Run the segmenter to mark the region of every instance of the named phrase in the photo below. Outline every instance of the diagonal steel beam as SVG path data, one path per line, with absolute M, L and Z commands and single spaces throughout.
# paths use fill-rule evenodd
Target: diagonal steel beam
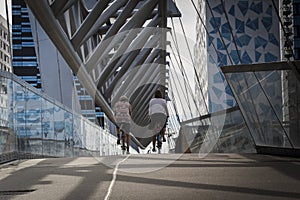
M 157 78 L 156 72 L 158 63 L 155 63 L 161 58 L 157 57 L 155 62 L 154 63 L 150 63 L 139 68 L 134 69 L 129 75 L 123 78 L 125 80 L 120 81 L 121 86 L 119 88 L 114 95 L 113 99 L 115 99 L 123 94 L 127 95 L 129 97 L 133 94 L 136 89 L 146 84 L 152 83 L 152 82 L 156 76 Z M 126 86 L 123 85 L 125 84 Z
M 127 32 L 120 33 L 115 36 L 116 37 L 125 37 L 125 39 L 121 42 L 120 46 L 114 54 L 106 66 L 100 74 L 100 77 L 96 78 L 96 81 L 101 80 L 99 81 L 105 82 L 111 75 L 111 74 L 115 73 L 116 69 L 122 65 L 125 61 L 127 58 L 127 54 L 125 57 L 124 53 L 127 51 L 128 53 L 128 47 L 140 32 L 140 29 L 134 29 Z M 147 26 L 148 27 L 156 27 L 159 21 L 159 17 L 155 16 Z M 90 73 L 93 68 L 87 68 L 88 72 Z M 106 40 L 107 44 L 112 38 L 108 39 L 110 40 Z M 130 49 L 133 50 L 135 49 Z
M 94 34 L 95 34 L 102 25 L 108 21 L 110 17 L 118 11 L 121 7 L 125 5 L 128 0 L 118 0 L 108 7 L 102 12 L 100 12 L 97 10 L 94 11 L 94 8 L 92 11 L 91 16 L 87 16 L 90 18 L 85 20 L 77 32 L 72 38 L 71 41 L 75 49 L 77 49 L 88 39 Z M 101 6 L 103 2 L 99 1 L 97 5 L 99 4 L 99 8 Z M 98 16 L 97 17 L 98 14 L 102 14 Z
M 158 88 L 162 88 L 160 84 L 152 84 L 148 87 L 143 89 L 140 93 L 145 95 L 137 99 L 140 101 L 136 101 L 132 103 L 133 107 L 137 108 L 136 112 L 137 114 L 133 116 L 133 119 L 137 122 L 141 122 L 144 117 L 145 119 L 145 116 L 148 116 L 148 105 L 152 96 Z M 157 76 L 151 81 L 155 82 L 159 82 L 161 78 L 162 77 Z
M 157 52 L 159 51 L 155 51 L 154 53 L 149 54 L 151 51 L 150 45 L 152 45 L 152 49 L 156 43 L 158 39 L 158 38 L 153 37 L 149 40 L 148 44 L 149 42 L 148 48 L 145 48 L 139 52 L 137 52 L 138 54 L 133 61 L 129 60 L 127 60 L 124 64 L 124 65 L 128 64 L 129 66 L 130 67 L 125 66 L 122 66 L 122 68 L 124 67 L 124 72 L 131 71 L 131 70 L 137 71 L 134 77 L 132 77 L 132 79 L 126 81 L 122 84 L 121 88 L 128 87 L 131 85 L 136 84 L 138 80 L 146 74 L 144 73 L 140 75 L 139 73 L 141 72 L 139 70 L 135 70 L 133 69 L 137 67 L 142 67 L 143 64 L 150 64 L 142 61 L 148 58 L 145 56 L 152 57 L 153 57 L 152 61 L 153 61 L 155 57 L 152 56 L 154 55 L 158 56 Z M 110 96 L 115 88 L 117 84 L 125 74 L 121 73 L 122 74 L 117 75 L 109 85 L 105 92 L 104 96 Z M 135 56 L 136 52 L 132 52 L 132 54 L 135 53 L 133 56 Z M 128 68 L 127 71 L 125 68 Z M 130 58 L 131 57 L 127 58 L 130 59 Z
M 148 0 L 148 1 L 144 3 L 144 4 L 132 17 L 119 31 L 120 32 L 126 31 L 131 29 L 141 27 L 148 18 L 149 15 L 150 17 L 154 9 L 158 4 L 159 0 Z
M 122 85 L 117 89 L 117 94 L 118 94 L 127 90 L 141 80 L 146 74 L 144 71 L 140 70 L 139 71 L 138 69 L 136 73 L 135 70 L 128 75 L 131 77 L 126 78 Z M 158 54 L 160 51 L 156 49 L 154 49 L 150 54 L 146 60 L 150 61 L 148 62 L 144 62 L 144 64 L 148 64 L 152 63 L 154 59 L 158 56 Z M 139 69 L 140 69 L 140 66 L 133 65 L 133 67 L 139 67 Z M 148 60 L 149 57 L 151 57 L 152 58 Z M 121 96 L 120 94 L 119 97 Z
M 146 84 L 152 83 L 153 80 L 156 75 L 154 75 L 154 73 L 158 64 L 156 62 L 158 62 L 160 58 L 158 57 L 157 56 L 155 63 L 149 63 L 138 68 L 136 68 L 125 77 L 122 78 L 124 79 L 120 81 L 118 88 L 114 94 L 112 100 L 112 102 L 120 98 L 120 96 L 125 94 L 126 96 L 130 97 L 134 94 L 137 89 L 138 88 Z
M 155 29 L 150 27 L 155 27 L 158 23 L 160 18 L 156 17 L 147 25 L 151 28 L 147 28 L 141 29 L 142 31 L 138 29 L 134 29 L 128 33 L 128 35 L 116 52 L 109 63 L 104 69 L 99 78 L 98 88 L 104 85 L 106 80 L 113 74 L 114 74 L 117 69 L 122 66 L 124 67 L 124 63 L 128 62 L 126 60 L 130 59 L 133 61 L 134 58 L 139 54 L 139 50 L 143 48 L 144 44 L 147 42 L 148 38 L 152 35 L 155 30 Z M 147 45 L 153 47 L 153 45 L 149 44 Z M 131 64 L 130 60 L 128 64 Z M 129 44 L 132 43 L 131 45 Z
M 56 18 L 61 15 L 67 10 L 75 3 L 80 0 L 56 0 L 50 5 L 52 6 L 50 6 L 52 10 L 54 15 Z
M 109 86 L 106 90 L 104 96 L 108 97 L 109 96 L 111 95 L 116 85 L 122 77 L 130 68 L 134 67 L 132 64 L 134 61 L 142 52 L 142 51 L 138 49 L 141 49 L 143 48 L 138 48 L 134 47 L 133 49 L 137 49 L 137 50 L 134 51 L 130 53 L 130 54 L 126 60 L 123 64 L 122 67 L 109 85 Z M 148 34 L 151 34 L 149 30 L 145 29 L 146 34 L 145 37 L 142 37 L 141 40 L 137 40 L 136 43 L 138 45 L 143 45 L 147 40 L 149 36 Z M 155 44 L 155 41 L 156 37 L 152 37 L 147 43 L 145 46 L 149 48 L 152 47 L 153 49 L 153 45 Z
M 86 8 L 85 0 L 80 0 L 79 6 L 81 7 L 79 8 L 81 13 L 82 19 L 85 19 L 90 12 L 89 11 L 87 7 Z
M 76 31 L 73 36 L 71 40 L 72 43 L 75 49 L 78 49 L 79 45 L 81 45 L 84 41 L 83 39 L 85 38 L 87 34 L 91 29 L 99 17 L 107 7 L 110 2 L 110 0 L 101 0 L 100 2 L 99 0 L 91 12 L 89 13 L 80 26 Z M 99 26 L 98 29 L 100 28 Z
M 146 87 L 140 92 L 139 97 L 142 99 L 151 98 L 154 93 L 154 91 L 150 88 L 152 87 Z M 146 85 L 150 84 L 153 85 L 158 85 L 160 86 L 159 82 L 160 82 L 159 78 L 160 79 L 159 75 L 161 74 L 153 72 L 150 78 L 148 79 L 150 80 L 149 83 L 144 84 Z M 139 109 L 142 109 L 146 106 L 144 105 L 148 105 L 149 102 L 147 101 L 140 101 L 138 97 L 137 99 L 138 96 L 137 96 L 132 99 L 134 99 L 132 103 Z
M 129 0 L 129 1 L 125 6 L 123 10 L 119 16 L 117 18 L 110 29 L 104 37 L 103 40 L 105 40 L 112 36 L 114 36 L 120 29 L 131 15 L 132 11 L 134 10 L 136 6 L 140 1 L 141 0 Z
M 132 17 L 119 31 L 119 33 L 125 33 L 131 29 L 133 29 L 141 27 L 145 22 L 148 18 L 147 16 L 149 16 L 157 5 L 158 0 L 148 0 Z M 86 65 L 86 66 L 90 72 L 90 68 L 92 68 L 96 66 L 98 62 L 105 58 L 108 53 L 120 43 L 126 35 L 127 34 L 124 34 L 124 37 L 115 37 L 107 39 L 110 41 L 104 40 L 102 40 L 95 50 L 91 57 L 87 60 Z
M 44 30 L 51 39 L 54 44 L 66 61 L 73 72 L 73 73 L 78 75 L 78 78 L 91 96 L 95 95 L 95 102 L 100 106 L 103 111 L 112 122 L 115 122 L 113 112 L 109 105 L 104 98 L 100 92 L 98 91 L 96 86 L 86 71 L 84 66 L 81 60 L 78 56 L 74 50 L 72 45 L 67 36 L 63 31 L 61 27 L 58 23 L 53 13 L 48 4 L 48 0 L 24 0 L 27 4 Z

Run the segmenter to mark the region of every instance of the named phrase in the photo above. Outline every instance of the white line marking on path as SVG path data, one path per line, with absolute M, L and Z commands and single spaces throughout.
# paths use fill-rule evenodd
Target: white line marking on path
M 119 162 L 117 164 L 115 167 L 113 174 L 113 178 L 111 182 L 106 195 L 104 199 L 105 200 L 109 200 L 110 195 L 112 190 L 112 188 L 116 180 L 117 175 L 117 171 L 120 164 L 129 158 L 130 154 L 128 156 Z

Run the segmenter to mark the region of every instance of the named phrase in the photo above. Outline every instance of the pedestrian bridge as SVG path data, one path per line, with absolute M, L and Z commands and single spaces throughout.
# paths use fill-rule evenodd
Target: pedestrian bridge
M 0 198 L 20 200 L 26 199 L 37 200 L 42 199 L 48 200 L 56 199 L 85 200 L 100 199 L 130 199 L 134 200 L 143 199 L 186 199 L 190 200 L 199 199 L 250 199 L 257 199 L 261 200 L 272 199 L 300 199 L 299 189 L 300 175 L 299 168 L 300 160 L 295 158 L 268 156 L 253 154 L 226 154 L 210 154 L 204 158 L 196 154 L 177 155 L 173 154 L 147 155 L 138 155 L 99 157 L 61 158 L 53 159 L 49 158 L 24 160 L 11 163 L 0 167 Z
M 38 157 L 64 157 L 120 155 L 120 149 L 116 144 L 113 124 L 114 120 L 112 107 L 121 95 L 128 95 L 133 108 L 132 119 L 132 152 L 147 153 L 151 137 L 149 129 L 148 103 L 156 89 L 162 90 L 169 104 L 170 116 L 167 134 L 169 139 L 165 146 L 168 153 L 180 153 L 187 152 L 205 154 L 211 152 L 240 152 L 247 153 L 266 152 L 280 154 L 299 155 L 300 138 L 299 134 L 299 112 L 294 112 L 293 108 L 298 106 L 295 94 L 299 94 L 299 61 L 294 61 L 254 64 L 256 65 L 222 66 L 222 73 L 218 79 L 225 79 L 237 103 L 233 107 L 216 110 L 209 108 L 208 97 L 205 93 L 192 56 L 190 65 L 193 65 L 195 86 L 201 95 L 195 96 L 180 53 L 180 42 L 176 35 L 173 19 L 178 18 L 181 25 L 181 13 L 173 0 L 160 1 L 156 0 L 136 0 L 96 1 L 92 4 L 87 1 L 70 1 L 24 0 L 35 23 L 36 28 L 43 31 L 43 37 L 48 37 L 76 77 L 105 115 L 106 125 L 99 127 L 74 111 L 31 86 L 12 74 L 5 72 L 0 72 L 1 84 L 1 161 L 5 162 L 15 158 Z M 183 25 L 181 26 L 186 49 L 190 49 Z M 289 78 L 285 81 L 280 77 L 284 75 Z M 44 65 L 42 55 L 39 64 Z M 227 100 L 220 98 L 220 104 Z M 41 44 L 36 44 L 38 48 L 42 49 Z M 167 26 L 171 19 L 171 27 Z
M 42 36 L 49 39 L 80 83 L 104 114 L 104 125 L 99 126 L 9 72 L 0 71 L 0 199 L 168 199 L 299 199 L 299 149 L 300 145 L 299 126 L 299 111 L 300 65 L 299 61 L 290 61 L 254 64 L 244 64 L 219 67 L 221 63 L 216 63 L 216 69 L 220 71 L 220 76 L 214 79 L 226 81 L 230 87 L 223 91 L 216 90 L 222 97 L 222 92 L 232 93 L 237 103 L 232 107 L 215 110 L 209 104 L 209 91 L 205 91 L 203 83 L 196 68 L 182 23 L 180 11 L 173 0 L 103 0 L 99 1 L 71 0 L 25 0 L 36 28 L 42 32 Z M 162 154 L 155 154 L 150 152 L 151 132 L 149 128 L 148 103 L 156 89 L 162 90 L 169 105 L 170 115 L 167 131 L 167 141 L 163 146 Z M 121 95 L 127 95 L 133 108 L 130 155 L 122 155 L 121 148 L 117 145 L 112 107 Z M 193 78 L 188 76 L 181 57 L 181 41 L 185 46 L 191 59 Z M 178 18 L 182 28 L 182 41 L 176 35 L 173 18 Z M 39 66 L 43 65 L 43 57 L 39 56 Z M 220 99 L 220 105 L 226 103 L 227 99 Z M 189 85 L 192 79 L 196 82 L 194 86 Z M 198 92 L 197 96 L 193 93 L 194 87 Z M 40 42 L 36 48 L 42 49 Z M 273 156 L 260 154 L 274 154 Z M 277 157 L 282 155 L 291 157 Z M 171 21 L 172 27 L 167 24 Z

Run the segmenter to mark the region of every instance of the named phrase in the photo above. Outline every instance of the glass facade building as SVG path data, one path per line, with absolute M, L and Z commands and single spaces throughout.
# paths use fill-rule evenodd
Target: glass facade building
M 41 88 L 41 80 L 40 69 L 38 63 L 38 59 L 36 54 L 34 42 L 31 25 L 29 19 L 29 12 L 24 0 L 12 0 L 12 32 L 13 54 L 13 61 L 12 65 L 14 73 L 15 74 L 33 86 L 37 88 Z
M 200 75 L 208 83 L 203 85 L 205 97 L 208 101 L 209 112 L 214 112 L 233 107 L 236 103 L 230 88 L 221 72 L 220 67 L 230 65 L 234 65 L 258 63 L 280 61 L 281 52 L 280 47 L 280 31 L 278 15 L 275 8 L 279 7 L 279 1 L 273 1 L 269 0 L 263 1 L 250 0 L 228 1 L 223 1 L 215 0 L 209 1 L 199 0 L 198 5 L 203 17 L 204 25 L 199 19 L 197 26 L 197 45 L 195 51 L 199 72 L 206 72 Z M 204 61 L 200 55 L 206 56 Z M 205 27 L 208 33 L 205 32 Z
M 37 21 L 28 8 L 24 0 L 12 0 L 13 28 L 13 49 L 14 53 L 13 60 L 13 66 L 15 74 L 33 86 L 40 89 L 50 96 L 54 98 L 70 108 L 80 113 L 94 123 L 104 126 L 105 121 L 99 107 L 95 103 L 92 97 L 88 94 L 86 90 L 80 83 L 75 75 L 71 72 L 70 68 L 47 35 L 42 29 Z
M 227 113 L 221 132 L 215 131 L 198 131 L 197 143 L 200 148 L 207 138 L 204 133 L 219 137 L 219 146 L 224 147 L 226 151 L 230 151 L 232 146 L 226 144 L 242 141 L 246 138 L 252 140 L 257 150 L 263 147 L 272 147 L 286 151 L 299 149 L 300 140 L 299 133 L 299 92 L 299 62 L 279 62 L 286 59 L 286 29 L 285 24 L 286 17 L 279 17 L 290 12 L 285 4 L 293 4 L 291 16 L 293 20 L 293 47 L 295 60 L 299 59 L 299 30 L 300 24 L 299 11 L 300 1 L 296 0 L 292 1 L 257 1 L 253 0 L 225 1 L 200 1 L 197 7 L 205 17 L 205 24 L 197 23 L 197 30 L 204 32 L 204 25 L 207 29 L 206 38 L 201 34 L 197 35 L 197 46 L 195 51 L 198 56 L 198 62 L 199 72 L 204 72 L 208 87 L 204 88 L 208 96 L 209 111 L 213 113 L 219 110 L 225 111 L 238 105 L 243 123 L 235 120 L 227 122 L 227 118 L 233 113 Z M 207 63 L 200 59 L 200 55 L 207 55 Z M 238 128 L 240 123 L 246 125 L 244 130 Z M 206 48 L 200 48 L 202 40 L 206 41 L 202 46 Z M 229 127 L 236 127 L 234 130 Z M 242 130 L 241 134 L 237 130 Z
M 238 104 L 240 111 L 240 116 L 246 128 L 242 134 L 231 131 L 230 127 L 238 126 L 241 122 L 224 120 L 224 130 L 218 133 L 220 138 L 217 143 L 227 151 L 231 150 L 232 146 L 227 144 L 235 144 L 236 140 L 243 141 L 245 139 L 237 139 L 241 136 L 252 140 L 256 147 L 261 146 L 292 149 L 299 148 L 299 77 L 297 72 L 299 63 L 288 64 L 278 62 L 283 59 L 284 38 L 280 22 L 283 10 L 282 1 L 257 1 L 253 0 L 225 1 L 206 1 L 198 0 L 198 7 L 203 17 L 204 25 L 199 19 L 197 25 L 197 45 L 195 49 L 195 54 L 198 64 L 199 73 L 206 82 L 203 86 L 204 93 L 208 99 L 209 113 L 233 108 Z M 295 60 L 299 57 L 299 10 L 300 1 L 294 0 L 293 4 L 294 48 Z M 198 131 L 198 145 L 206 139 L 202 133 L 208 131 Z M 210 135 L 216 135 L 212 131 Z

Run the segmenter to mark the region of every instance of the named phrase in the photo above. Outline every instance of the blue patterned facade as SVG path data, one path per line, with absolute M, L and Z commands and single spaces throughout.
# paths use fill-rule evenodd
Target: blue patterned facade
M 219 68 L 223 66 L 232 65 L 247 64 L 280 61 L 280 39 L 279 20 L 271 0 L 250 0 L 228 1 L 223 1 L 225 9 L 223 9 L 222 1 L 218 0 L 206 1 L 206 25 L 210 34 L 207 38 L 208 68 L 208 83 L 209 105 L 210 112 L 221 110 L 235 106 L 236 103 L 230 89 Z M 273 97 L 281 95 L 281 91 L 278 91 Z M 275 5 L 278 6 L 278 0 Z M 269 87 L 277 87 L 275 85 Z M 226 17 L 227 13 L 228 20 Z

